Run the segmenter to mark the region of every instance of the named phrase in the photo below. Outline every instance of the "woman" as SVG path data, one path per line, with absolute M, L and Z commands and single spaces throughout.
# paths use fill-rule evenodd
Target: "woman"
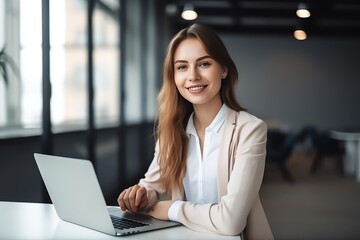
M 159 95 L 159 107 L 156 131 L 156 139 L 155 156 L 144 178 L 136 185 L 124 190 L 119 196 L 118 202 L 122 210 L 136 211 L 147 210 L 149 215 L 159 219 L 177 221 L 194 230 L 212 232 L 227 235 L 243 234 L 246 226 L 246 234 L 249 239 L 272 239 L 272 235 L 258 195 L 262 180 L 265 162 L 266 126 L 263 121 L 247 113 L 237 102 L 234 91 L 238 78 L 236 67 L 219 36 L 211 29 L 203 25 L 195 24 L 177 33 L 169 44 L 165 61 L 163 85 Z M 169 196 L 169 200 L 164 200 L 165 195 Z

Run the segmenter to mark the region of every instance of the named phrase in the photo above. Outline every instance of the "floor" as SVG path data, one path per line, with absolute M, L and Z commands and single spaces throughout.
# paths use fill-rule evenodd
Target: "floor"
M 295 178 L 295 183 L 290 183 L 283 180 L 277 167 L 272 165 L 268 166 L 264 178 L 264 182 L 260 194 L 270 224 L 275 238 L 287 240 L 294 239 L 360 239 L 360 183 L 355 181 L 354 177 L 348 177 L 340 176 L 336 170 L 334 159 L 326 158 L 319 171 L 314 174 L 310 174 L 310 167 L 314 156 L 310 153 L 298 151 L 293 154 L 288 163 L 289 168 Z

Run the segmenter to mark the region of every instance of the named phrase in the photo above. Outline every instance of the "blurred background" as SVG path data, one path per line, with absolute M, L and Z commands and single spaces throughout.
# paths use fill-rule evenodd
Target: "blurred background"
M 157 95 L 162 82 L 162 64 L 168 42 L 176 31 L 195 22 L 202 23 L 214 28 L 221 36 L 239 70 L 240 82 L 236 90 L 239 102 L 252 113 L 268 123 L 267 165 L 260 195 L 276 239 L 360 239 L 360 70 L 359 66 L 360 46 L 360 2 L 354 0 L 308 1 L 284 0 L 221 1 L 213 0 L 179 1 L 169 0 L 0 0 L 0 201 L 50 202 L 33 158 L 33 153 L 38 152 L 92 160 L 108 205 L 116 205 L 116 198 L 122 189 L 137 182 L 142 177 L 153 157 L 154 140 L 153 131 L 157 105 Z

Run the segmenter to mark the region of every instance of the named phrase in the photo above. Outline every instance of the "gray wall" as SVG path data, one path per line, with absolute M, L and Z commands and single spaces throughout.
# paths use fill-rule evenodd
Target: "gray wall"
M 237 91 L 240 101 L 249 111 L 271 123 L 277 122 L 290 129 L 297 129 L 309 124 L 325 129 L 356 127 L 360 129 L 360 69 L 359 65 L 360 45 L 359 39 L 340 39 L 310 38 L 305 41 L 297 41 L 291 37 L 277 36 L 279 37 L 259 36 L 221 35 L 239 70 L 240 82 Z
M 162 79 L 162 72 L 163 52 L 165 51 L 163 33 L 164 24 L 163 15 L 164 1 L 156 0 L 128 0 L 126 3 L 126 16 L 125 61 L 123 61 L 125 74 L 125 94 L 124 98 L 125 102 L 125 121 L 129 123 L 139 123 L 143 121 L 151 121 L 155 118 L 156 112 L 158 86 Z

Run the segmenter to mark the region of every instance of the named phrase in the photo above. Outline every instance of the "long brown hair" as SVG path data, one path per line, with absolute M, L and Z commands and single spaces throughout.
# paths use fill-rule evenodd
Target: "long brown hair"
M 175 189 L 182 190 L 182 181 L 186 172 L 186 163 L 188 148 L 188 137 L 186 133 L 186 128 L 188 120 L 193 110 L 193 105 L 181 96 L 176 87 L 174 77 L 174 55 L 177 48 L 182 41 L 188 38 L 196 38 L 201 41 L 208 54 L 218 62 L 222 66 L 228 69 L 227 77 L 222 81 L 221 92 L 221 99 L 229 108 L 238 111 L 244 110 L 239 104 L 236 99 L 235 92 L 235 86 L 238 80 L 238 73 L 235 65 L 222 41 L 215 31 L 208 27 L 198 24 L 194 24 L 189 27 L 182 30 L 175 35 L 168 45 L 166 57 L 164 62 L 163 77 L 163 84 L 158 97 L 159 106 L 157 124 L 155 133 L 159 146 L 159 151 L 158 160 L 160 167 L 161 177 L 164 182 L 167 192 L 170 193 Z

